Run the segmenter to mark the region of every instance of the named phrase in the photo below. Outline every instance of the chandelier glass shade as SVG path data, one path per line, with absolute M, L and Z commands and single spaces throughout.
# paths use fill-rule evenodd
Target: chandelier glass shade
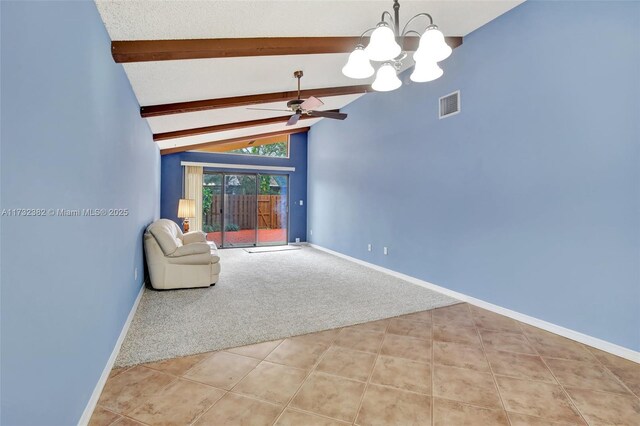
M 420 37 L 417 49 L 412 56 L 416 66 L 409 78 L 415 82 L 426 82 L 435 80 L 443 75 L 443 70 L 438 66 L 438 62 L 443 61 L 451 55 L 452 51 L 451 47 L 447 45 L 444 35 L 433 22 L 432 16 L 427 13 L 420 13 L 414 16 L 400 30 L 399 13 L 400 6 L 398 0 L 394 0 L 393 8 L 394 15 L 386 11 L 382 13 L 381 20 L 376 26 L 365 31 L 360 37 L 360 42 L 350 55 L 347 63 L 342 69 L 343 74 L 348 77 L 356 79 L 370 78 L 375 72 L 376 77 L 371 87 L 377 91 L 390 91 L 398 88 L 403 84 L 396 74 L 403 68 L 403 61 L 408 57 L 407 53 L 403 48 L 406 36 L 412 34 Z M 422 34 L 414 29 L 409 29 L 409 25 L 419 18 L 428 18 L 428 24 Z M 369 44 L 365 47 L 362 41 L 367 33 L 371 33 Z M 382 63 L 376 72 L 370 61 Z
M 451 47 L 446 44 L 444 36 L 441 31 L 438 30 L 437 27 L 432 25 L 428 27 L 420 39 L 418 50 L 415 52 L 413 57 L 416 62 L 423 60 L 434 62 L 439 62 L 447 58 L 451 55 L 452 51 Z
M 372 76 L 375 72 L 365 51 L 363 45 L 357 45 L 354 51 L 350 54 L 348 62 L 342 69 L 343 74 L 348 77 L 355 79 L 364 79 Z
M 394 66 L 390 62 L 386 62 L 377 70 L 376 78 L 372 85 L 372 88 L 377 91 L 391 91 L 399 88 L 402 84 L 401 80 L 398 78 L 396 70 Z
M 401 53 L 402 49 L 396 41 L 394 31 L 390 28 L 386 22 L 380 22 L 371 35 L 369 45 L 364 49 L 369 59 L 375 61 L 386 61 L 394 59 Z
M 416 62 L 414 70 L 410 76 L 411 80 L 419 83 L 432 81 L 442 76 L 443 75 L 443 71 L 436 62 L 420 61 L 422 62 Z

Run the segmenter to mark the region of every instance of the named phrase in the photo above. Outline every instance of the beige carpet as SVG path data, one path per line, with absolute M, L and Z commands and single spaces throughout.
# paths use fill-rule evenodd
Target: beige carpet
M 218 283 L 211 288 L 167 291 L 156 291 L 146 288 L 115 365 L 124 366 L 233 347 L 361 323 L 453 304 L 458 300 L 309 247 L 296 250 L 251 254 L 242 249 L 220 250 L 222 272 Z

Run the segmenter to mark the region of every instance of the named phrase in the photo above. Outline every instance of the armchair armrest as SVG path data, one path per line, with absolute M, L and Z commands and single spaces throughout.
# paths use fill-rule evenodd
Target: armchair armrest
M 207 243 L 203 242 L 196 242 L 192 243 L 178 247 L 169 257 L 176 257 L 189 256 L 189 255 L 210 253 L 210 247 Z
M 206 242 L 206 235 L 204 232 L 200 231 L 194 231 L 186 233 L 183 236 L 183 244 L 186 245 L 198 242 Z

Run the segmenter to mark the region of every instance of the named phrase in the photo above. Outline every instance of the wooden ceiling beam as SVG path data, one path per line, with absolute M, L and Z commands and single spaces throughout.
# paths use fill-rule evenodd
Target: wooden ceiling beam
M 112 56 L 117 63 L 216 58 L 318 54 L 341 53 L 350 53 L 360 41 L 360 37 L 281 37 L 247 38 L 201 39 L 166 40 L 146 40 L 112 41 Z M 404 48 L 408 51 L 414 51 L 418 48 L 419 37 L 404 37 Z M 457 47 L 462 44 L 463 37 L 446 37 L 446 42 L 453 48 Z M 362 42 L 366 45 L 369 37 L 365 37 Z
M 213 99 L 146 106 L 140 108 L 141 117 L 146 118 L 167 115 L 185 113 L 224 108 L 247 106 L 265 103 L 288 101 L 297 97 L 297 91 L 280 92 Z M 301 90 L 300 94 L 303 99 L 313 96 L 318 97 L 325 97 L 365 93 L 372 91 L 370 85 L 358 85 L 354 86 L 346 86 L 327 88 Z
M 217 141 L 208 142 L 161 149 L 161 155 L 164 155 L 183 152 L 200 148 L 204 148 L 208 147 L 236 142 L 248 141 L 261 138 L 283 135 L 288 135 L 306 132 L 311 128 L 309 127 L 304 127 L 302 128 L 297 128 L 286 130 L 264 133 L 251 135 L 228 139 Z
M 199 135 L 246 128 L 264 125 L 283 123 L 287 122 L 293 113 L 289 115 L 239 122 L 227 123 L 219 125 L 209 126 L 197 128 L 186 129 L 168 132 L 153 134 L 153 140 L 158 141 L 180 138 Z M 300 120 L 316 118 L 309 115 L 301 115 Z M 332 112 L 339 112 L 339 110 L 328 110 Z

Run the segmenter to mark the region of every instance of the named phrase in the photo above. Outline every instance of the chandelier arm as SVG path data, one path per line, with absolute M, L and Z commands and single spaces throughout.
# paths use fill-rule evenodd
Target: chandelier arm
M 411 34 L 414 34 L 418 36 L 419 37 L 421 37 L 422 33 L 421 35 L 418 31 L 412 30 L 407 30 L 402 36 L 402 46 L 403 50 L 405 50 L 404 45 L 405 37 Z
M 388 21 L 385 21 L 385 16 L 388 16 L 389 18 L 390 23 L 393 28 L 395 33 L 397 33 L 398 29 L 398 23 L 396 23 L 392 16 L 390 12 L 386 11 L 385 10 L 382 14 L 381 18 L 381 22 L 385 22 L 386 23 Z
M 365 35 L 369 32 L 373 31 L 377 28 L 375 26 L 364 31 L 361 35 L 359 39 L 358 45 L 362 45 L 362 40 Z
M 406 30 L 410 23 L 414 20 L 419 17 L 425 16 L 429 18 L 430 22 L 430 25 L 433 25 L 433 19 L 431 15 L 427 13 L 421 13 L 414 16 L 410 19 L 409 19 L 405 25 L 402 30 L 401 36 L 404 37 L 406 34 Z
M 412 30 L 407 31 L 404 35 L 405 36 L 406 36 L 410 34 L 414 34 L 420 37 L 421 35 L 418 31 Z

